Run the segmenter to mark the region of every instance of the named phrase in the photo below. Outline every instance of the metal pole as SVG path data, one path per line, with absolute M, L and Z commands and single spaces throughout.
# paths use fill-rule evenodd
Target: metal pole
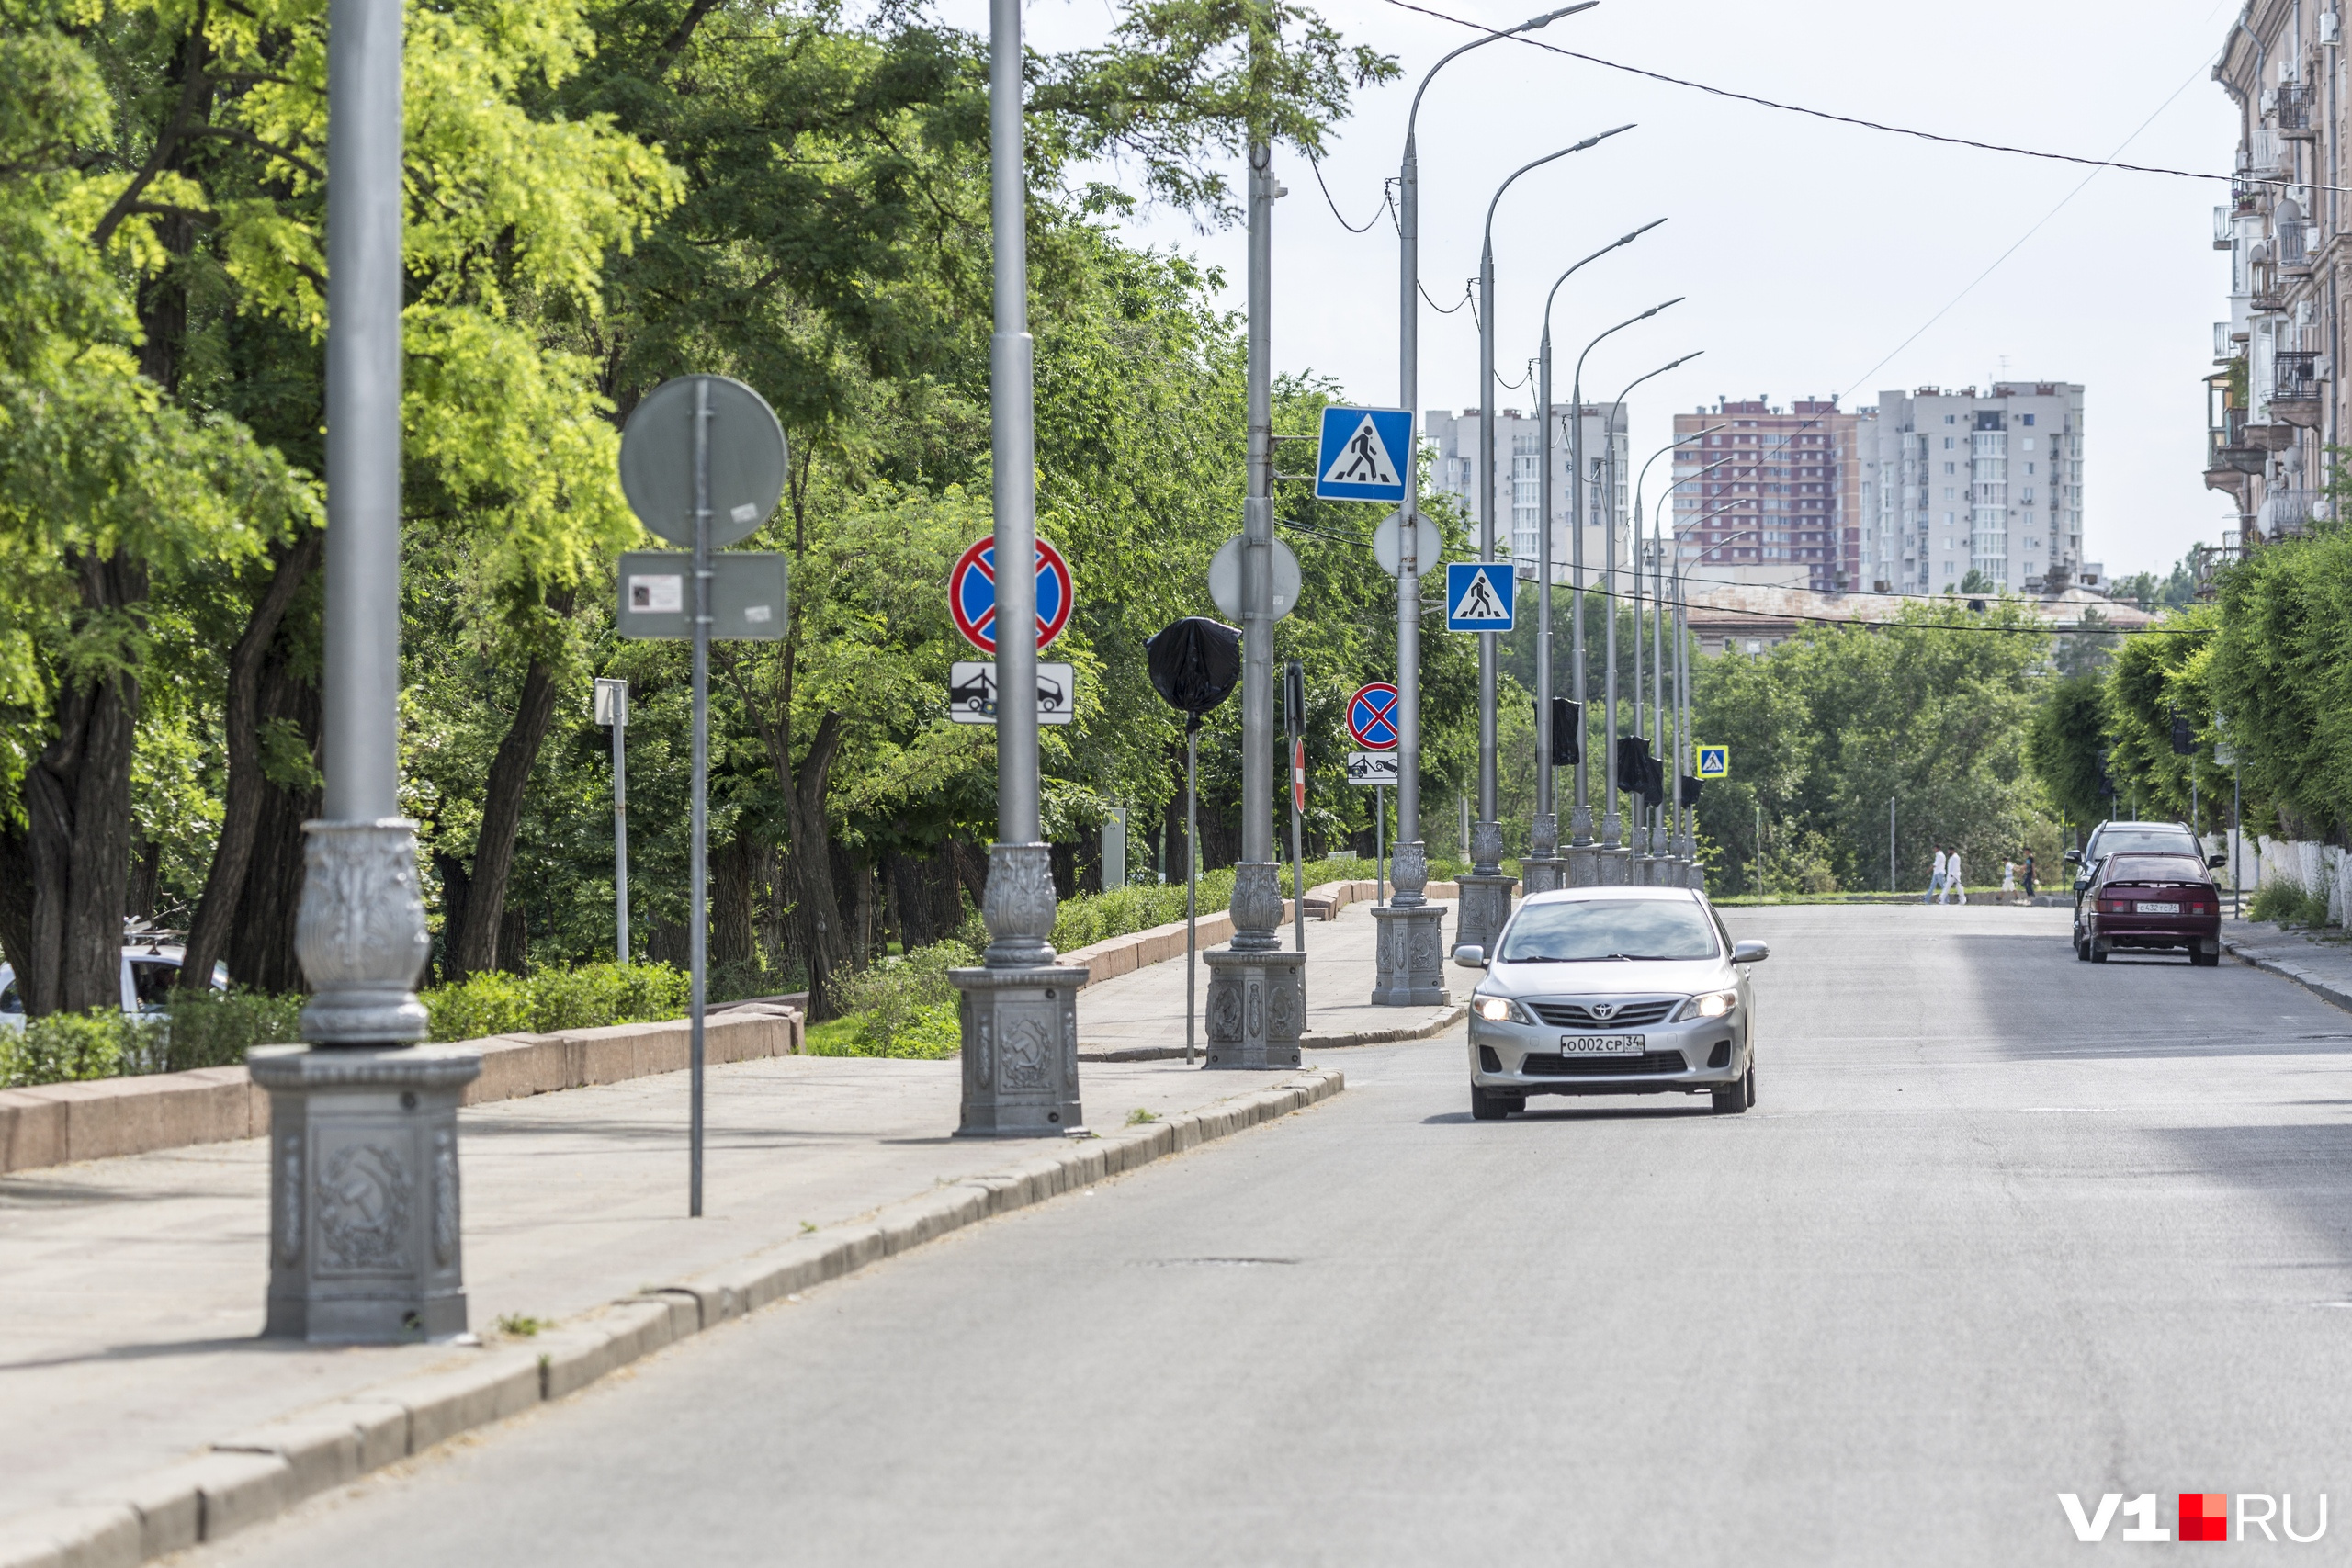
M 1663 502 L 1651 522 L 1651 691 L 1653 721 L 1657 728 L 1657 754 L 1671 767 L 1674 754 L 1667 743 L 1668 729 L 1664 697 L 1664 590 L 1663 574 L 1664 563 L 1662 526 L 1668 507 Z M 1654 863 L 1664 860 L 1670 851 L 1664 840 L 1665 796 L 1661 796 L 1657 805 L 1647 808 L 1645 815 L 1649 819 L 1649 851 Z M 1666 494 L 1670 502 L 1672 486 Z M 1664 883 L 1671 878 L 1656 878 Z
M 1196 715 L 1190 716 L 1187 729 L 1186 817 L 1186 888 L 1187 965 L 1186 1062 L 1189 1066 L 1195 1062 L 1197 1004 L 1197 879 L 1198 875 L 1196 787 L 1197 745 L 1200 717 Z
M 1294 659 L 1286 666 L 1285 704 L 1291 755 L 1292 785 L 1286 793 L 1291 800 L 1291 833 L 1294 878 L 1293 899 L 1295 951 L 1304 953 L 1306 947 L 1304 906 L 1305 887 L 1303 877 L 1303 807 L 1301 801 L 1304 775 L 1301 731 L 1304 706 L 1303 665 Z
M 1602 494 L 1603 519 L 1606 536 L 1604 583 L 1604 741 L 1601 765 L 1604 792 L 1601 879 L 1605 884 L 1625 881 L 1623 867 L 1616 867 L 1615 852 L 1621 846 L 1620 807 L 1616 776 L 1618 671 L 1617 658 L 1618 589 L 1617 536 L 1614 523 L 1615 434 L 1619 404 L 1611 404 L 1605 413 Z
M 1254 139 L 1249 147 L 1247 353 L 1247 492 L 1245 502 L 1242 596 L 1244 634 L 1241 863 L 1271 866 L 1273 696 L 1272 671 L 1272 553 L 1273 538 L 1271 479 L 1271 211 L 1273 198 L 1270 144 Z M 1237 869 L 1237 894 L 1249 873 Z
M 2242 765 L 2235 757 L 2233 747 L 2233 840 L 2231 849 L 2233 918 L 2243 918 L 2240 865 L 2244 842 L 2242 814 Z
M 1375 848 L 1376 907 L 1385 907 L 1386 900 L 1385 826 L 1385 785 L 1375 784 Z
M 990 0 L 989 85 L 992 321 L 990 385 L 998 777 L 997 841 L 991 845 L 983 910 L 989 937 L 982 968 L 953 971 L 965 1031 L 959 1135 L 1052 1137 L 1082 1126 L 1075 1047 L 1075 991 L 1086 982 L 1085 972 L 1058 966 L 1051 937 L 1057 908 L 1049 852 L 1039 832 L 1034 341 L 1028 331 L 1022 9 L 1020 0 Z M 1016 1075 L 992 1044 L 1016 1028 L 1026 1031 L 1036 1048 L 1031 1064 Z
M 631 957 L 628 902 L 626 771 L 625 765 L 626 686 L 616 693 L 616 718 L 612 737 L 614 773 L 614 804 L 616 832 L 616 963 L 626 967 Z
M 696 379 L 694 445 L 695 592 L 693 613 L 690 891 L 690 1218 L 703 1214 L 703 1176 L 707 919 L 707 810 L 708 744 L 708 669 L 711 626 L 711 593 L 709 406 L 707 379 Z
M 1636 737 L 1644 736 L 1645 711 L 1643 629 L 1645 617 L 1643 514 L 1643 500 L 1639 484 L 1635 485 L 1629 545 L 1632 559 L 1631 624 L 1633 648 L 1631 733 Z M 1632 821 L 1628 843 L 1633 854 L 1631 880 L 1638 884 L 1648 880 L 1645 804 L 1638 793 L 1628 795 L 1628 807 Z
M 1896 877 L 1896 797 L 1891 795 L 1889 806 L 1889 889 L 1891 896 L 1898 891 Z

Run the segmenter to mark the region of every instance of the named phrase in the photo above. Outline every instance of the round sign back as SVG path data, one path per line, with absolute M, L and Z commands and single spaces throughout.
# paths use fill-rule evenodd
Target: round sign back
M 771 408 L 753 389 L 729 378 L 698 373 L 664 381 L 640 401 L 625 424 L 619 457 L 620 480 L 629 505 L 649 531 L 673 544 L 691 548 L 695 543 L 695 429 L 698 417 L 707 419 L 711 547 L 731 545 L 754 533 L 775 509 L 784 491 L 786 457 L 785 434 Z

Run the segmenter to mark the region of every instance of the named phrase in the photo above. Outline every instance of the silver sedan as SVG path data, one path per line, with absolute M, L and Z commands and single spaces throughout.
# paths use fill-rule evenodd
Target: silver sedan
M 1472 1112 L 1478 1121 L 1502 1119 L 1537 1094 L 1709 1092 L 1716 1112 L 1738 1114 L 1754 1104 L 1753 1010 L 1747 966 L 1770 955 L 1762 942 L 1733 942 L 1703 895 L 1687 888 L 1582 887 L 1535 895 L 1524 900 L 1502 931 L 1491 955 L 1467 945 L 1456 951 L 1456 963 L 1486 971 L 1472 997 L 1468 1037 Z

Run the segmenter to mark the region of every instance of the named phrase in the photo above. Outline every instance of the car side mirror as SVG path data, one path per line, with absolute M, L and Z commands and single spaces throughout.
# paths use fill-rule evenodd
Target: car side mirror
M 2207 858 L 2206 863 L 2209 869 L 2221 869 L 2227 866 L 2229 859 L 2227 852 L 2213 853 Z
M 1464 945 L 1456 948 L 1453 954 L 1454 961 L 1460 967 L 1485 970 L 1489 964 L 1484 949 L 1476 945 Z
M 1760 962 L 1770 957 L 1769 946 L 1765 942 L 1749 940 L 1735 942 L 1730 961 L 1735 964 L 1746 964 Z
M 2084 863 L 2081 852 L 2070 850 L 2064 852 L 2064 863 L 2071 866 L 2078 867 Z

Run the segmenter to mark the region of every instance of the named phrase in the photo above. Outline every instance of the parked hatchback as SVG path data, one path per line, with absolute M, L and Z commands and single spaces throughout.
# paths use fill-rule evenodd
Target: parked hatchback
M 2075 924 L 2077 958 L 2102 963 L 2115 951 L 2186 951 L 2194 965 L 2219 965 L 2220 892 L 2202 857 L 2191 853 L 2121 851 L 2103 856 L 2094 869 L 2091 885 L 2078 906 Z
M 1500 933 L 1491 956 L 1470 945 L 1457 950 L 1456 962 L 1486 971 L 1472 995 L 1468 1038 L 1472 1116 L 1493 1121 L 1524 1109 L 1530 1096 L 1550 1094 L 1709 1093 L 1717 1112 L 1740 1113 L 1754 1104 L 1753 1010 L 1747 966 L 1769 955 L 1762 942 L 1732 942 L 1703 894 L 1689 889 L 1625 886 L 1577 888 L 1533 895 L 1522 903 Z

